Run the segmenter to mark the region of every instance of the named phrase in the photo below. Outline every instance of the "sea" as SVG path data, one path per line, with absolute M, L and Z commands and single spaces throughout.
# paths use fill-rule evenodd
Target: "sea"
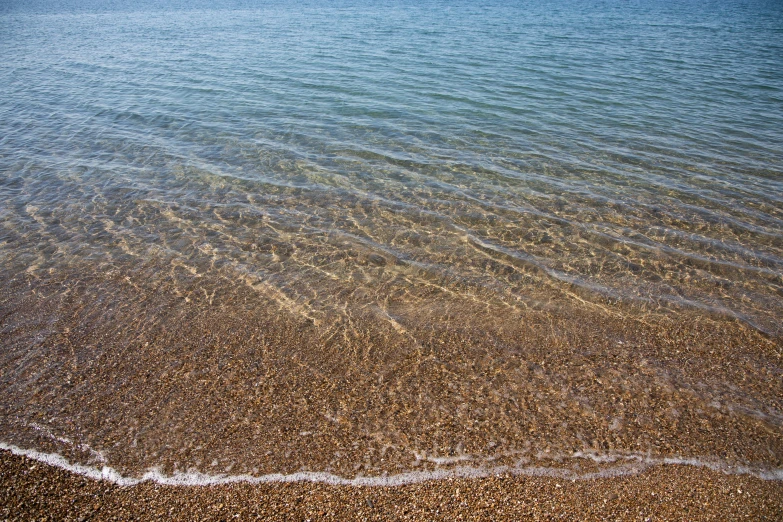
M 146 480 L 188 484 L 309 480 L 349 484 L 390 484 L 502 473 L 542 474 L 578 478 L 633 473 L 650 466 L 682 464 L 783 480 L 783 6 L 777 0 L 484 0 L 161 0 L 0 0 L 0 447 L 80 473 L 125 484 Z

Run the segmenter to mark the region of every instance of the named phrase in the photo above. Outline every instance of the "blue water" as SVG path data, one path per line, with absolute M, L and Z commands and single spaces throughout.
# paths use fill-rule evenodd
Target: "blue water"
M 783 10 L 777 1 L 471 2 L 396 1 L 296 2 L 210 2 L 4 1 L 0 12 L 0 281 L 17 289 L 3 298 L 5 346 L 38 346 L 65 321 L 74 332 L 86 319 L 63 319 L 62 307 L 50 320 L 17 319 L 37 295 L 31 288 L 78 280 L 93 291 L 90 303 L 111 300 L 110 281 L 128 280 L 150 288 L 125 301 L 140 314 L 163 309 L 160 287 L 202 307 L 220 303 L 222 295 L 250 287 L 261 300 L 242 309 L 273 305 L 324 329 L 369 315 L 415 342 L 420 324 L 464 325 L 485 313 L 480 329 L 520 323 L 518 312 L 533 310 L 569 317 L 573 310 L 675 318 L 680 314 L 739 324 L 779 344 L 783 321 Z M 748 392 L 751 404 L 775 418 L 778 407 Z M 112 317 L 96 312 L 90 321 L 111 325 Z

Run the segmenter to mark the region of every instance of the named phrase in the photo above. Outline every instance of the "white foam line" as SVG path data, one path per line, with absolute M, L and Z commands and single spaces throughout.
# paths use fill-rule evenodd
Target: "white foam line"
M 587 458 L 600 462 L 625 461 L 618 466 L 600 471 L 580 474 L 568 469 L 551 468 L 538 466 L 519 467 L 501 466 L 483 468 L 466 466 L 426 471 L 414 471 L 386 476 L 344 478 L 327 472 L 300 472 L 289 474 L 276 473 L 259 476 L 246 475 L 211 475 L 198 472 L 178 473 L 166 475 L 156 469 L 148 470 L 139 478 L 125 476 L 107 465 L 100 468 L 72 463 L 59 454 L 42 452 L 0 442 L 0 449 L 78 474 L 96 480 L 106 481 L 122 486 L 133 486 L 147 481 L 169 486 L 205 486 L 238 483 L 260 484 L 267 483 L 311 482 L 333 485 L 360 486 L 399 486 L 427 481 L 454 478 L 481 478 L 506 474 L 549 477 L 576 480 L 607 478 L 638 473 L 649 466 L 662 465 L 686 465 L 707 468 L 727 474 L 747 474 L 766 480 L 783 480 L 783 467 L 766 470 L 757 470 L 743 466 L 734 466 L 692 458 L 654 458 L 637 454 L 619 455 L 606 455 L 578 452 L 572 455 L 573 458 Z

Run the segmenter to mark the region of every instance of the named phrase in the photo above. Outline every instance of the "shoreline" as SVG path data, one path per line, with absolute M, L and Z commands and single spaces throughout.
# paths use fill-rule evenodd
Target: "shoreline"
M 456 520 L 522 517 L 537 519 L 627 520 L 711 520 L 750 517 L 756 520 L 779 520 L 783 515 L 783 481 L 762 479 L 747 475 L 729 475 L 703 467 L 680 464 L 653 465 L 637 473 L 611 477 L 573 480 L 556 477 L 502 474 L 481 478 L 449 478 L 396 486 L 351 486 L 309 482 L 235 483 L 206 486 L 162 485 L 147 481 L 133 486 L 119 486 L 106 480 L 95 480 L 4 450 L 0 450 L 0 516 L 6 519 L 100 520 L 121 519 L 146 520 L 163 516 L 170 520 L 283 519 L 317 520 L 332 519 L 393 519 L 416 520 L 449 519 Z
M 471 325 L 439 323 L 435 308 L 422 317 L 396 318 L 396 326 L 373 315 L 355 317 L 350 324 L 333 321 L 319 327 L 292 313 L 279 312 L 248 288 L 235 287 L 217 302 L 179 302 L 174 288 L 136 288 L 125 281 L 98 275 L 79 282 L 6 289 L 8 322 L 0 428 L 3 442 L 62 456 L 72 462 L 104 461 L 125 475 L 158 467 L 165 476 L 196 468 L 205 474 L 262 475 L 320 469 L 341 477 L 390 475 L 454 465 L 476 465 L 525 467 L 578 453 L 717 459 L 728 464 L 745 463 L 778 470 L 783 447 L 775 412 L 780 410 L 779 343 L 733 322 L 716 322 L 697 316 L 612 316 L 608 311 L 576 306 L 560 311 L 533 310 L 512 315 L 469 314 Z M 48 335 L 37 345 L 41 324 L 48 324 Z M 209 288 L 220 288 L 216 276 L 209 276 Z
M 238 474 L 210 474 L 197 471 L 178 472 L 167 475 L 157 468 L 149 468 L 136 477 L 124 475 L 104 462 L 92 466 L 70 462 L 67 458 L 57 453 L 48 453 L 0 442 L 0 451 L 7 451 L 16 456 L 23 457 L 91 480 L 106 481 L 120 487 L 131 487 L 147 482 L 162 486 L 197 487 L 242 484 L 254 485 L 265 484 L 306 482 L 331 486 L 354 487 L 399 487 L 434 481 L 450 480 L 483 479 L 502 475 L 512 477 L 545 477 L 568 481 L 602 479 L 639 474 L 652 467 L 669 466 L 687 466 L 735 476 L 745 475 L 767 481 L 783 481 L 783 468 L 768 468 L 733 465 L 714 459 L 694 457 L 655 457 L 638 454 L 608 454 L 578 452 L 571 456 L 554 459 L 549 462 L 576 461 L 570 466 L 548 466 L 542 463 L 535 465 L 482 465 L 457 465 L 426 470 L 411 470 L 393 474 L 371 475 L 357 475 L 351 479 L 325 471 L 302 471 L 291 473 L 270 473 L 262 475 Z M 580 459 L 584 465 L 592 462 L 593 466 L 580 466 Z
M 11 438 L 0 445 L 0 520 L 223 520 L 236 519 L 301 520 L 468 520 L 472 519 L 667 520 L 783 520 L 783 481 L 723 473 L 737 463 L 748 462 L 782 480 L 780 427 L 773 412 L 780 411 L 779 339 L 768 339 L 740 324 L 697 316 L 614 316 L 610 311 L 575 305 L 565 311 L 533 310 L 515 315 L 463 314 L 477 323 L 462 328 L 438 322 L 435 307 L 422 317 L 395 320 L 404 333 L 373 315 L 356 317 L 354 323 L 317 326 L 296 314 L 279 312 L 248 288 L 232 287 L 227 295 L 183 305 L 176 297 L 177 286 L 140 288 L 102 275 L 89 280 L 35 285 L 36 292 L 4 288 L 13 317 L 4 364 L 6 378 L 0 430 Z M 464 456 L 486 455 L 483 477 L 454 476 L 403 484 L 373 485 L 301 481 L 303 468 L 328 471 L 332 477 L 378 476 L 416 470 L 458 469 Z M 150 480 L 122 486 L 105 479 L 102 467 L 110 465 L 127 476 L 159 466 L 159 477 L 177 478 L 177 470 L 199 469 L 212 479 L 223 473 L 258 477 L 255 483 L 235 481 L 209 485 L 160 484 Z M 12 454 L 10 444 L 38 449 L 38 460 Z M 50 320 L 51 334 L 36 346 L 39 325 Z M 77 462 L 98 462 L 100 467 L 75 469 Z M 263 482 L 277 472 L 285 481 Z M 210 276 L 210 288 L 219 289 L 217 276 Z

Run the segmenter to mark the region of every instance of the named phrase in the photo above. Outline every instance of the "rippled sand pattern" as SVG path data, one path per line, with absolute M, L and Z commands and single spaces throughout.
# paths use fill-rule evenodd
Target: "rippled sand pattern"
M 285 66 L 287 38 L 271 39 L 270 58 L 241 57 L 258 44 L 251 36 L 260 13 L 181 13 L 164 22 L 134 13 L 144 36 L 165 29 L 174 33 L 172 55 L 147 63 L 150 40 L 131 43 L 121 31 L 108 41 L 108 50 L 77 52 L 50 35 L 52 56 L 23 50 L 32 35 L 7 44 L 17 60 L 2 73 L 13 94 L 1 104 L 0 181 L 0 440 L 60 454 L 75 462 L 112 467 L 132 477 L 157 466 L 165 473 L 260 474 L 323 471 L 346 477 L 470 466 L 553 467 L 585 472 L 630 458 L 686 458 L 768 472 L 783 468 L 783 185 L 781 178 L 779 73 L 769 83 L 767 126 L 752 135 L 754 109 L 705 110 L 705 128 L 713 135 L 700 137 L 687 116 L 701 98 L 672 103 L 678 87 L 665 87 L 643 115 L 623 73 L 606 80 L 630 109 L 595 103 L 607 95 L 597 88 L 584 100 L 553 102 L 560 95 L 574 96 L 603 66 L 587 64 L 579 77 L 564 80 L 537 45 L 522 60 L 510 35 L 500 41 L 498 54 L 525 64 L 522 71 L 501 62 L 472 63 L 486 48 L 462 55 L 431 44 L 451 66 L 433 67 L 415 90 L 409 68 L 426 62 L 427 32 L 391 36 L 402 56 L 354 38 L 324 51 L 340 35 L 322 32 L 332 14 L 312 10 L 311 46 L 298 49 L 302 62 Z M 194 22 L 212 41 L 204 58 L 181 35 Z M 75 15 L 54 22 L 100 39 L 106 31 Z M 241 29 L 233 60 L 221 55 L 225 31 Z M 345 32 L 370 23 L 364 13 L 351 11 L 337 27 Z M 716 86 L 703 79 L 701 96 L 737 86 L 728 79 Z M 296 28 L 297 14 L 266 13 L 277 23 Z M 14 30 L 45 15 L 17 15 Z M 725 115 L 735 118 L 737 133 L 720 130 Z M 468 41 L 496 45 L 464 27 Z M 522 85 L 533 72 L 545 78 L 539 85 Z M 708 67 L 690 55 L 692 75 Z M 473 73 L 452 89 L 445 86 L 466 71 Z M 101 15 L 123 30 L 122 15 Z M 374 93 L 372 82 L 386 83 L 386 93 Z M 772 59 L 758 50 L 759 68 Z M 639 67 L 659 67 L 640 57 Z

